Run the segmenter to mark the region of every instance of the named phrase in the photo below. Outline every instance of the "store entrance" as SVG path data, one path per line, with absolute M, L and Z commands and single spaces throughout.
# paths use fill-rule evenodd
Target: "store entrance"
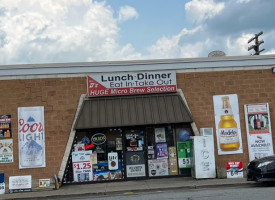
M 124 131 L 125 143 L 125 147 L 126 167 L 126 171 L 125 175 L 126 179 L 141 179 L 146 178 L 147 166 L 145 162 L 146 162 L 146 146 L 143 144 L 146 144 L 144 130 L 142 129 L 135 129 L 133 130 L 126 130 Z
M 110 181 L 121 180 L 146 179 L 170 176 L 191 176 L 191 165 L 190 161 L 191 151 L 191 143 L 189 140 L 190 135 L 193 135 L 192 130 L 189 124 L 176 124 L 172 125 L 161 125 L 143 126 L 99 129 L 78 130 L 75 137 L 69 162 L 66 167 L 66 172 L 63 183 L 80 182 Z

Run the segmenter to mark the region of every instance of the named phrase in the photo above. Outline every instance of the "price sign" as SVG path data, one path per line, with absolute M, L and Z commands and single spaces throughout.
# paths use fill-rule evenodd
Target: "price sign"
M 82 162 L 80 163 L 75 163 L 73 164 L 73 168 L 76 170 L 80 170 L 85 169 L 83 170 L 91 169 L 91 163 L 89 162 Z
M 90 161 L 82 161 L 84 162 L 73 163 L 73 169 L 74 177 L 74 181 L 77 182 L 92 181 L 93 177 L 92 165 L 91 165 Z
M 74 182 L 79 182 L 92 181 L 93 179 L 93 172 L 92 165 L 90 162 L 90 156 L 92 152 L 92 151 L 89 152 L 85 151 L 81 151 L 79 152 L 73 152 L 72 155 L 72 161 L 73 172 Z
M 179 158 L 178 160 L 179 164 L 179 168 L 190 168 L 191 164 L 191 162 L 190 158 Z

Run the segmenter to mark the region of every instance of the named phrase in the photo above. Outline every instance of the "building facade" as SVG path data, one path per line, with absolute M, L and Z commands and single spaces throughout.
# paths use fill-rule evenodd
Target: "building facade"
M 273 148 L 272 144 L 275 138 L 272 133 L 275 116 L 275 78 L 272 70 L 275 65 L 275 55 L 262 56 L 221 57 L 186 59 L 81 63 L 22 65 L 0 66 L 0 82 L 1 94 L 0 98 L 1 132 L 1 141 L 12 143 L 12 154 L 1 153 L 0 173 L 5 173 L 6 177 L 24 175 L 32 175 L 32 179 L 52 178 L 56 173 L 63 183 L 88 181 L 121 180 L 169 176 L 191 176 L 190 168 L 180 166 L 184 160 L 176 159 L 176 167 L 173 171 L 172 153 L 180 154 L 180 143 L 186 144 L 186 139 L 181 137 L 180 133 L 187 137 L 200 135 L 200 128 L 213 128 L 215 156 L 215 163 L 217 171 L 226 169 L 226 163 L 232 161 L 241 161 L 245 167 L 251 158 L 251 144 L 247 122 L 262 118 L 262 127 L 270 127 L 269 153 L 273 155 Z M 163 91 L 157 90 L 143 94 L 134 93 L 97 95 L 96 97 L 89 97 L 88 78 L 100 75 L 119 75 L 122 80 L 128 74 L 160 74 L 158 78 L 168 80 L 170 72 L 176 76 L 171 80 L 176 82 L 163 84 L 177 87 Z M 238 132 L 241 151 L 221 154 L 219 144 L 224 139 L 219 139 L 219 134 L 216 116 L 215 97 L 226 96 L 237 98 L 237 104 L 231 102 L 230 108 L 237 107 L 237 122 L 238 126 L 234 127 Z M 26 151 L 23 145 L 35 138 L 42 141 L 40 146 L 44 147 L 43 161 L 36 167 L 29 157 L 24 157 L 22 153 L 33 153 L 33 146 Z M 247 117 L 246 105 L 268 104 L 268 115 L 252 113 Z M 41 130 L 34 136 L 27 136 L 27 131 L 33 132 Z M 29 112 L 27 108 L 42 108 L 42 111 L 33 110 Z M 31 112 L 36 113 L 32 119 L 26 114 Z M 89 156 L 84 161 L 79 160 L 81 156 Z M 30 122 L 39 118 L 39 122 Z M 160 165 L 162 170 L 156 169 Z M 24 165 L 24 159 L 28 164 Z

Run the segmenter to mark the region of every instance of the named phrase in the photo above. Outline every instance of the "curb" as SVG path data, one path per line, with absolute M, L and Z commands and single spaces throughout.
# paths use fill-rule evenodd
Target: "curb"
M 183 186 L 174 187 L 166 188 L 158 188 L 138 189 L 129 189 L 117 191 L 101 192 L 87 192 L 75 194 L 55 194 L 53 195 L 49 194 L 33 197 L 31 195 L 27 197 L 20 197 L 20 192 L 18 196 L 19 197 L 12 197 L 7 199 L 11 199 L 25 200 L 36 199 L 44 199 L 53 198 L 51 199 L 65 198 L 69 196 L 72 197 L 77 197 L 82 196 L 80 197 L 91 196 L 98 196 L 96 197 L 102 196 L 119 195 L 124 194 L 133 195 L 139 193 L 146 192 L 169 191 L 182 189 L 180 190 L 188 190 L 186 189 L 192 190 L 210 188 L 232 187 L 234 187 L 237 185 L 243 187 L 251 186 L 256 184 L 253 182 L 245 182 L 243 183 L 231 183 L 225 184 L 227 183 L 219 184 L 214 184 Z M 40 193 L 40 191 L 35 191 L 35 193 Z M 5 194 L 7 195 L 6 198 L 10 194 Z M 0 199 L 2 199 L 1 196 Z

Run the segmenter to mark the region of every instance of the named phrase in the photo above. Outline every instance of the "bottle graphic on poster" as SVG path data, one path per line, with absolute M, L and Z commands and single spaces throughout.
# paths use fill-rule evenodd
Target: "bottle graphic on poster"
M 255 115 L 254 116 L 254 120 L 253 121 L 254 125 L 254 129 L 256 130 L 260 130 L 262 126 L 261 115 L 257 115 L 259 114 Z
M 231 106 L 228 96 L 224 96 L 223 98 L 222 96 L 222 110 L 218 129 L 219 137 L 220 149 L 223 151 L 234 151 L 239 149 L 240 148 L 240 144 L 238 130 L 237 124 L 234 118 L 234 117 Z
M 257 115 L 254 115 L 253 123 L 254 125 L 254 130 L 258 129 L 257 128 Z
M 257 129 L 261 129 L 261 121 L 259 115 L 257 115 L 256 124 Z
M 261 114 L 259 114 L 260 124 L 261 124 L 261 128 L 265 128 L 264 127 L 263 115 Z

